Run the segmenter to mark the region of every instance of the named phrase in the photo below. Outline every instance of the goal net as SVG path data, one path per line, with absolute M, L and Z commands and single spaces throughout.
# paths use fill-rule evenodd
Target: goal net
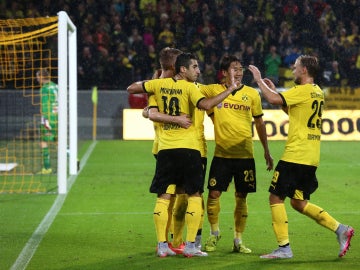
M 67 15 L 65 11 L 59 11 L 58 16 L 49 17 L 0 20 L 0 193 L 46 193 L 50 192 L 67 193 L 67 178 L 77 173 L 77 110 L 76 29 Z M 49 90 L 49 86 L 43 81 L 45 77 L 54 83 L 55 91 Z M 47 126 L 49 114 L 46 110 L 51 107 L 51 124 Z

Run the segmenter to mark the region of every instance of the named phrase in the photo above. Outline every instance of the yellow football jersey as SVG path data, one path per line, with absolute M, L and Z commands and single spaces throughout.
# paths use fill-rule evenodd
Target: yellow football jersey
M 239 90 L 229 96 L 215 107 L 209 113 L 213 113 L 213 117 L 215 140 L 216 143 L 214 156 L 226 158 L 254 158 L 253 142 L 252 138 L 253 134 L 253 130 L 252 121 L 253 117 L 261 117 L 263 114 L 260 95 L 257 90 L 244 84 Z M 216 95 L 225 90 L 225 85 L 221 84 L 212 84 L 200 89 L 206 97 L 211 97 Z
M 152 152 L 155 156 L 158 152 L 158 141 L 160 129 L 159 127 L 159 123 L 157 122 L 153 122 L 154 132 L 155 135 L 154 138 L 152 150 Z M 149 95 L 148 100 L 148 104 L 149 108 L 153 108 L 155 107 L 157 108 L 156 100 L 154 95 Z
M 205 111 L 201 109 L 197 108 L 195 110 L 195 120 L 194 124 L 197 129 L 199 143 L 200 151 L 202 157 L 207 157 L 207 145 L 204 130 L 204 121 Z M 200 88 L 204 86 L 204 85 L 197 83 L 194 84 L 197 85 L 200 92 Z
M 153 93 L 160 112 L 170 115 L 176 116 L 177 115 L 185 114 L 189 115 L 195 124 L 195 108 L 199 101 L 204 98 L 204 95 L 200 93 L 197 86 L 193 83 L 183 80 L 176 80 L 172 78 L 165 78 L 163 79 L 158 79 L 150 80 L 144 83 L 144 90 L 148 93 Z M 194 124 L 187 129 L 181 128 L 179 125 L 173 124 L 162 123 L 158 125 L 160 129 L 158 150 L 180 148 L 186 148 L 198 150 L 200 151 L 200 146 L 197 139 L 198 136 L 197 129 Z
M 320 87 L 315 84 L 305 84 L 296 86 L 280 94 L 283 98 L 287 107 L 288 105 L 289 125 L 288 138 L 286 143 L 285 150 L 281 159 L 285 161 L 307 165 L 318 166 L 320 158 L 320 146 L 322 115 L 324 107 L 324 94 Z

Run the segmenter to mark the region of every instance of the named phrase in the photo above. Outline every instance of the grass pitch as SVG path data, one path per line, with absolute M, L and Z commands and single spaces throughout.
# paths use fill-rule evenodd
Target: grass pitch
M 352 247 L 344 258 L 337 258 L 338 246 L 335 234 L 318 225 L 308 218 L 295 212 L 287 202 L 290 238 L 295 258 L 287 260 L 262 260 L 258 256 L 276 248 L 275 236 L 272 231 L 267 189 L 273 173 L 266 171 L 260 142 L 255 141 L 255 153 L 258 188 L 257 193 L 248 195 L 249 216 L 246 230 L 243 237 L 244 243 L 254 251 L 250 254 L 232 254 L 234 192 L 233 188 L 221 196 L 220 225 L 222 236 L 216 252 L 209 253 L 209 257 L 195 258 L 185 258 L 181 256 L 169 257 L 160 259 L 155 256 L 156 238 L 152 216 L 156 196 L 147 192 L 154 172 L 155 161 L 151 153 L 151 141 L 98 141 L 87 159 L 82 158 L 82 169 L 66 196 L 50 194 L 0 194 L 0 269 L 20 269 L 24 266 L 28 269 L 89 269 L 244 269 L 296 269 L 300 270 L 319 269 L 360 269 L 360 243 L 358 235 L 353 238 Z M 317 173 L 319 181 L 319 188 L 311 198 L 312 202 L 322 207 L 341 222 L 352 225 L 357 233 L 360 227 L 359 194 L 360 157 L 358 142 L 327 142 L 322 142 L 322 152 L 321 163 Z M 276 165 L 284 147 L 284 141 L 270 141 L 269 145 Z M 212 140 L 208 144 L 208 168 L 210 165 L 214 144 Z M 203 231 L 203 243 L 209 233 L 209 225 L 205 216 Z M 84 156 L 92 142 L 83 143 L 79 153 Z M 58 210 L 54 212 L 54 206 L 59 200 L 63 201 Z

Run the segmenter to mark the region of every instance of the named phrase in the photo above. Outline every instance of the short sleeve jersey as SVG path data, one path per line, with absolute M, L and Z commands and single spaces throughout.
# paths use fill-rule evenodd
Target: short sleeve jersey
M 255 89 L 244 84 L 241 89 L 231 94 L 222 102 L 213 108 L 213 116 L 215 140 L 216 143 L 214 156 L 226 158 L 254 158 L 253 139 L 252 141 L 253 134 L 252 121 L 253 117 L 261 117 L 263 113 L 259 92 Z M 219 84 L 212 84 L 202 88 L 202 91 L 206 97 L 211 97 L 216 95 L 225 90 L 225 85 Z
M 155 155 L 157 154 L 158 150 L 158 141 L 160 129 L 159 127 L 159 123 L 157 122 L 153 122 L 154 132 L 155 133 L 153 145 L 152 149 L 152 153 Z M 156 100 L 154 95 L 150 95 L 148 98 L 148 104 L 149 108 L 153 108 L 155 107 L 157 108 Z
M 195 110 L 195 122 L 194 124 L 197 129 L 198 134 L 198 138 L 200 146 L 200 152 L 202 157 L 206 157 L 207 155 L 207 145 L 205 135 L 204 121 L 205 111 L 201 109 L 197 108 Z M 194 83 L 198 86 L 199 90 L 199 92 L 201 88 L 205 86 L 203 85 L 198 83 Z
M 280 94 L 284 101 L 284 106 L 288 106 L 289 124 L 288 137 L 283 155 L 281 159 L 285 161 L 290 162 L 307 165 L 318 166 L 320 158 L 320 148 L 321 130 L 322 116 L 324 105 L 324 93 L 317 84 L 306 84 L 304 85 L 299 85 L 281 93 Z
M 50 121 L 50 123 L 54 123 L 57 119 L 58 111 L 58 85 L 51 81 L 50 82 L 43 84 L 40 90 L 41 98 L 41 112 L 42 116 Z
M 185 114 L 189 115 L 194 123 L 195 119 L 195 109 L 199 101 L 204 98 L 203 94 L 199 91 L 197 86 L 193 83 L 183 80 L 176 80 L 172 78 L 165 78 L 163 79 L 156 79 L 147 81 L 143 84 L 144 90 L 148 93 L 153 93 L 160 112 L 170 115 L 176 116 L 177 115 Z M 181 128 L 180 125 L 163 123 L 159 125 L 160 129 L 158 150 L 180 148 L 184 148 L 200 150 L 198 140 L 194 140 L 198 135 L 195 125 L 191 125 L 188 129 Z

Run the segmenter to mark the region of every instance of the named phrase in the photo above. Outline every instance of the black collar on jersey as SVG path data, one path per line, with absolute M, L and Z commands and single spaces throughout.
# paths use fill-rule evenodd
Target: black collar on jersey
M 238 88 L 234 89 L 231 94 L 234 96 L 236 93 L 237 92 L 243 88 L 244 86 L 244 84 L 243 84 Z M 225 83 L 225 87 L 228 88 L 228 87 Z

